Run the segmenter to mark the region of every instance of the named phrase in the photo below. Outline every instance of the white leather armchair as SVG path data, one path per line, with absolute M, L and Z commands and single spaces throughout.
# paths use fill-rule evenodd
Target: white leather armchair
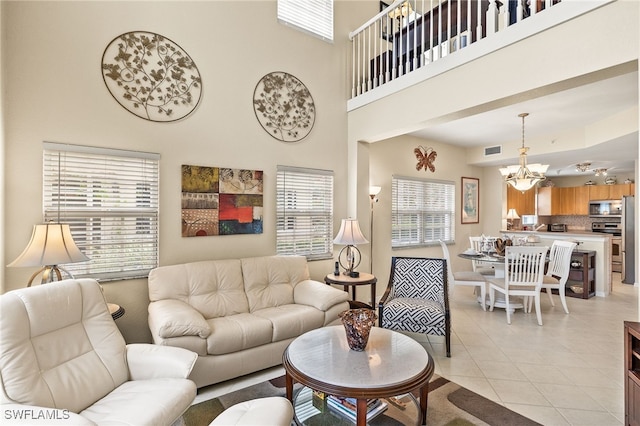
M 0 296 L 2 319 L 0 324 L 0 396 L 2 423 L 38 424 L 111 425 L 170 425 L 180 417 L 196 397 L 196 385 L 187 378 L 197 358 L 196 354 L 186 349 L 145 344 L 126 344 L 111 316 L 98 283 L 90 278 L 64 281 L 12 291 Z

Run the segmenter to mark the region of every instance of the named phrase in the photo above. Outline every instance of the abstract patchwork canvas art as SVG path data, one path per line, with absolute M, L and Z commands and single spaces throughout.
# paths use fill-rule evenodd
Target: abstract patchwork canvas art
M 182 165 L 182 215 L 182 237 L 244 234 L 259 234 L 263 232 L 263 171 L 187 165 Z

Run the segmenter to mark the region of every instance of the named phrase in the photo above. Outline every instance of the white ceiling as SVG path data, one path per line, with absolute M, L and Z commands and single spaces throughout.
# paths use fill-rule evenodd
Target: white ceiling
M 576 163 L 592 162 L 591 168 L 607 168 L 614 172 L 633 172 L 635 168 L 634 159 L 638 159 L 638 132 L 589 148 L 548 155 L 535 153 L 535 148 L 526 142 L 530 138 L 539 140 L 546 138 L 553 140 L 554 136 L 569 129 L 580 129 L 593 123 L 638 106 L 638 71 L 615 77 L 548 95 L 441 124 L 411 133 L 414 136 L 454 145 L 468 147 L 487 147 L 516 142 L 520 145 L 522 138 L 522 120 L 518 115 L 525 112 L 530 114 L 525 120 L 525 146 L 531 147 L 528 153 L 528 162 L 549 164 L 547 176 L 561 176 L 578 175 L 593 176 L 593 172 L 582 173 L 575 170 Z M 482 164 L 488 166 L 505 165 L 503 159 L 498 162 Z M 513 149 L 513 165 L 517 163 L 517 149 Z

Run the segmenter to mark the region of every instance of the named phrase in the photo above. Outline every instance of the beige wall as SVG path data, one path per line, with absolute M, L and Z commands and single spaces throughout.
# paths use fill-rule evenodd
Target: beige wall
M 456 218 L 455 235 L 456 247 L 468 247 L 469 242 L 468 237 L 490 231 L 485 222 L 492 223 L 483 216 L 494 210 L 484 204 L 484 184 L 485 176 L 484 169 L 467 165 L 465 161 L 465 149 L 455 146 L 432 142 L 410 136 L 398 137 L 368 145 L 371 172 L 370 179 L 371 184 L 381 186 L 382 189 L 378 197 L 380 201 L 374 205 L 374 219 L 373 272 L 378 278 L 380 283 L 377 289 L 378 297 L 382 296 L 388 280 L 392 256 L 443 257 L 440 244 L 432 247 L 391 249 L 391 212 L 392 194 L 391 189 L 392 175 L 449 181 L 455 183 Z M 460 212 L 461 196 L 461 176 L 480 178 L 480 201 L 481 215 L 479 224 L 461 224 Z M 435 172 L 417 171 L 414 149 L 420 145 L 433 148 L 437 153 L 435 163 Z M 456 249 L 450 248 L 454 267 L 470 266 L 463 260 L 455 257 Z M 366 289 L 360 289 L 362 300 L 366 300 Z M 368 227 L 364 232 L 369 235 Z M 368 265 L 364 269 L 368 269 Z
M 6 157 L 3 164 L 6 191 L 3 197 L 6 228 L 1 247 L 3 291 L 24 287 L 34 268 L 5 268 L 27 245 L 33 224 L 42 222 L 42 141 L 49 141 L 155 152 L 161 154 L 160 181 L 160 265 L 198 260 L 275 254 L 275 173 L 278 164 L 335 170 L 335 229 L 346 212 L 346 99 L 349 92 L 346 74 L 348 33 L 378 10 L 377 2 L 336 2 L 335 43 L 327 43 L 276 22 L 276 1 L 129 2 L 77 2 L 57 1 L 35 2 L 2 2 L 2 52 Z M 122 33 L 138 30 L 158 32 L 176 42 L 194 59 L 203 79 L 203 96 L 198 109 L 185 119 L 175 123 L 156 123 L 143 120 L 126 111 L 109 94 L 102 79 L 100 64 L 104 49 L 111 40 Z M 264 234 L 182 239 L 180 221 L 180 164 L 191 164 L 264 170 Z M 315 125 L 309 136 L 299 143 L 282 143 L 269 136 L 256 121 L 252 105 L 253 91 L 260 78 L 271 71 L 287 71 L 303 81 L 313 95 L 317 112 Z M 148 341 L 146 279 L 103 283 L 108 300 L 124 305 L 127 314 L 117 322 L 128 341 Z M 331 261 L 311 263 L 312 276 L 319 279 L 333 269 Z

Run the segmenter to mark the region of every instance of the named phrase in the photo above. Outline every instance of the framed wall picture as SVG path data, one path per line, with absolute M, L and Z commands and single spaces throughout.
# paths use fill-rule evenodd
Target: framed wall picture
M 468 177 L 461 177 L 461 224 L 470 224 L 479 223 L 479 179 Z

